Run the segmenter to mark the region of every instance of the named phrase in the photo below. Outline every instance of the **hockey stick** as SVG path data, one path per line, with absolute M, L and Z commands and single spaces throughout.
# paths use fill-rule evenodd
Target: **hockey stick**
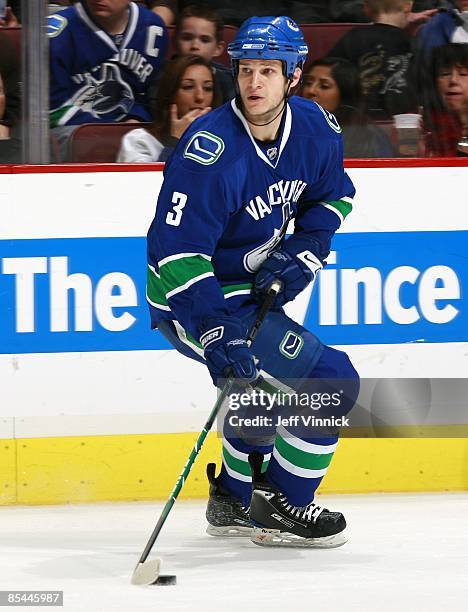
M 147 585 L 156 584 L 160 575 L 161 559 L 157 558 L 147 562 L 146 561 L 163 526 L 175 502 L 196 459 L 224 401 L 231 391 L 236 379 L 229 377 L 221 392 L 197 441 L 170 495 L 132 575 L 131 583 L 137 585 Z M 247 339 L 249 347 L 255 338 L 262 324 L 267 313 L 271 307 L 281 287 L 280 281 L 274 281 L 270 287 L 260 311 Z M 167 577 L 166 584 L 175 583 L 175 577 Z

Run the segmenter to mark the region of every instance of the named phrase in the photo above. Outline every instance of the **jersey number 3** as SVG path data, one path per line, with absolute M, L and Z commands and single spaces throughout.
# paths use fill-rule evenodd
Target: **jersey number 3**
M 166 223 L 173 226 L 179 226 L 184 208 L 186 204 L 187 200 L 187 195 L 179 192 L 174 192 L 172 198 L 172 202 L 174 205 L 171 211 L 168 212 L 166 216 Z

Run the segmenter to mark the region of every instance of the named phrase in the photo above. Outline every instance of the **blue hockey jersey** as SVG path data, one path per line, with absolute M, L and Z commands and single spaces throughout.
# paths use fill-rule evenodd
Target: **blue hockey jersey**
M 148 90 L 157 77 L 159 67 L 164 58 L 167 45 L 167 30 L 161 18 L 146 8 L 131 2 L 129 6 L 129 21 L 123 36 L 113 37 L 96 25 L 82 3 L 77 2 L 74 6 L 48 17 L 48 35 L 50 43 L 50 118 L 52 127 L 60 125 L 74 125 L 92 122 L 116 122 L 131 118 L 149 122 L 151 118 L 148 106 Z
M 449 8 L 440 12 L 427 22 L 418 32 L 418 37 L 421 49 L 424 55 L 429 56 L 429 52 L 436 47 L 451 43 L 468 43 L 468 17 L 465 13 L 461 13 L 454 8 Z
M 255 141 L 243 116 L 233 100 L 194 122 L 184 134 L 166 165 L 155 217 L 148 233 L 148 261 L 147 294 L 153 328 L 162 318 L 176 320 L 183 332 L 198 341 L 200 324 L 205 318 L 247 314 L 249 308 L 253 308 L 250 292 L 256 271 L 271 252 L 283 247 L 295 256 L 307 249 L 321 262 L 328 256 L 332 236 L 351 209 L 355 188 L 344 170 L 341 130 L 334 117 L 313 101 L 295 97 L 288 101 L 277 146 L 265 146 Z M 285 241 L 286 226 L 294 218 L 295 233 Z

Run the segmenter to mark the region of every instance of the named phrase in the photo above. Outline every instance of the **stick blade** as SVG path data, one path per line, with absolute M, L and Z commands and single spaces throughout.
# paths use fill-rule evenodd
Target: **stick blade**
M 156 583 L 160 574 L 161 563 L 160 559 L 157 558 L 150 561 L 147 561 L 143 563 L 138 563 L 132 575 L 131 582 L 134 585 L 151 585 Z

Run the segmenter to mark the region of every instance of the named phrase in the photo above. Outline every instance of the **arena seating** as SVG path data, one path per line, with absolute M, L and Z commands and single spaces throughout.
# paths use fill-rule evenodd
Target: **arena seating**
M 368 27 L 368 24 L 341 23 L 332 23 L 328 24 L 306 24 L 300 25 L 309 46 L 309 59 L 316 59 L 327 54 L 336 42 L 340 38 L 349 30 L 354 27 Z M 21 27 L 16 28 L 0 28 L 12 38 L 19 53 L 21 46 Z M 227 25 L 224 28 L 224 38 L 226 45 L 234 39 L 237 32 L 237 27 Z M 174 48 L 173 44 L 174 26 L 168 27 L 170 38 L 168 52 L 168 57 L 171 57 L 174 52 Z M 226 49 L 217 61 L 228 66 L 229 64 L 229 58 Z
M 21 27 L 16 27 L 8 28 L 2 27 L 0 30 L 11 38 L 15 46 L 15 49 L 20 57 L 21 51 L 21 31 L 22 31 Z
M 146 123 L 90 123 L 79 126 L 73 133 L 69 142 L 69 150 L 68 161 L 75 163 L 110 163 L 115 162 L 120 146 L 121 139 L 125 133 L 131 130 L 150 125 Z
M 122 136 L 128 131 L 137 127 L 135 124 L 85 124 L 79 127 L 72 135 L 69 145 L 69 161 L 77 163 L 111 163 L 115 161 L 119 149 Z M 336 42 L 349 30 L 354 27 L 368 27 L 368 24 L 339 23 L 332 23 L 328 24 L 305 24 L 301 25 L 304 35 L 309 47 L 309 60 L 314 60 L 327 54 Z M 16 28 L 1 28 L 12 38 L 19 55 L 21 52 L 21 27 Z M 237 27 L 226 25 L 224 29 L 224 38 L 226 45 L 236 37 Z M 170 39 L 167 57 L 171 57 L 174 52 L 173 39 L 175 27 L 170 25 L 169 30 Z M 229 67 L 229 57 L 226 51 L 216 60 Z M 52 146 L 54 161 L 59 161 L 58 145 L 53 141 Z M 386 131 L 390 131 L 390 127 L 385 126 Z

